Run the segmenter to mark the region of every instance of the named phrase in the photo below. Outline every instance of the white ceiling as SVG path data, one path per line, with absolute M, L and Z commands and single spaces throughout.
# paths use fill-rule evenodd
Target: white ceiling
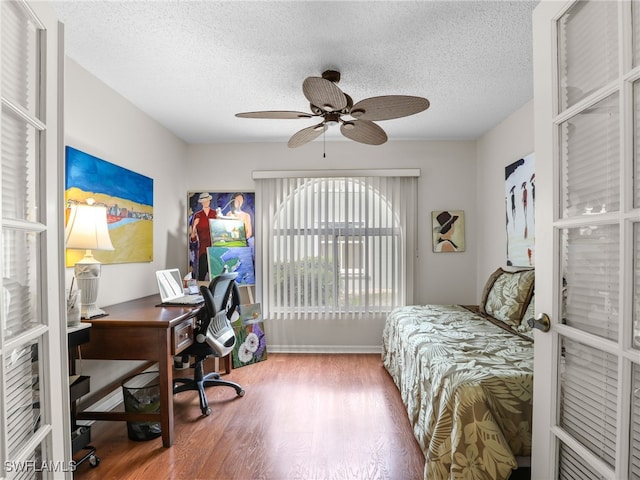
M 177 0 L 167 1 L 65 0 L 51 2 L 65 26 L 66 54 L 187 143 L 253 142 L 286 142 L 297 130 L 317 123 L 317 119 L 279 120 L 236 118 L 234 113 L 261 110 L 293 110 L 309 112 L 309 105 L 302 92 L 302 81 L 309 76 L 320 76 L 324 70 L 335 69 L 343 75 L 338 86 L 356 102 L 368 97 L 391 94 L 428 97 L 432 107 L 414 116 L 378 122 L 391 140 L 477 139 L 533 97 L 531 15 L 537 1 L 419 1 L 208 1 Z M 326 140 L 343 138 L 335 126 L 327 132 Z

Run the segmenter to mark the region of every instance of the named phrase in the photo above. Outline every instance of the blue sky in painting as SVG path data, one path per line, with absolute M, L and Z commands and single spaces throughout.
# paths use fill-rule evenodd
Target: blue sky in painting
M 65 190 L 74 187 L 87 191 L 106 194 L 113 197 L 117 197 L 148 205 L 153 205 L 153 179 L 108 162 L 68 146 L 66 146 L 66 167 Z

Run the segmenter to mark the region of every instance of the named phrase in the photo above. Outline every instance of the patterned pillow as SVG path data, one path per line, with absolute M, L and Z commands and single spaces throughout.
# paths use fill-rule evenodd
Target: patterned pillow
M 495 281 L 488 294 L 484 307 L 486 313 L 501 321 L 513 326 L 520 325 L 533 293 L 535 273 L 533 269 L 524 271 L 508 272 L 503 272 Z
M 488 279 L 485 285 L 482 293 L 481 300 L 479 305 L 479 309 L 481 312 L 486 314 L 485 306 L 487 298 L 491 289 L 497 278 L 505 272 L 502 268 L 499 268 L 491 274 Z
M 535 317 L 535 311 L 534 307 L 535 303 L 535 294 L 533 292 L 527 308 L 524 313 L 521 322 L 519 326 L 514 327 L 514 330 L 521 334 L 525 335 L 532 340 L 534 336 L 532 327 L 529 326 L 527 320 L 530 318 Z
M 530 318 L 535 317 L 535 293 L 536 292 L 532 291 L 531 297 L 527 307 L 524 313 L 522 318 L 522 322 L 525 323 Z

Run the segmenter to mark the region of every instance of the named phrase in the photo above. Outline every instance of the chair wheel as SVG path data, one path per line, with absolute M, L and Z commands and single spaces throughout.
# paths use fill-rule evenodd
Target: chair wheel
M 210 407 L 206 407 L 208 408 L 202 410 L 203 415 L 207 416 L 211 415 L 212 411 Z
M 93 455 L 89 457 L 89 463 L 91 466 L 92 467 L 97 467 L 100 463 L 100 458 L 94 455 Z
M 245 395 L 245 391 L 246 390 L 242 389 L 238 392 L 238 396 L 242 397 L 243 396 Z

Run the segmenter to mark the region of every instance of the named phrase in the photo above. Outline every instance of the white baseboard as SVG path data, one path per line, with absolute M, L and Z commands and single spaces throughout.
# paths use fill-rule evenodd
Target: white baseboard
M 287 345 L 275 345 L 267 344 L 267 351 L 273 353 L 343 353 L 366 354 L 381 354 L 381 345 L 363 346 L 352 346 L 346 345 L 342 346 L 330 345 L 303 345 L 299 346 Z

